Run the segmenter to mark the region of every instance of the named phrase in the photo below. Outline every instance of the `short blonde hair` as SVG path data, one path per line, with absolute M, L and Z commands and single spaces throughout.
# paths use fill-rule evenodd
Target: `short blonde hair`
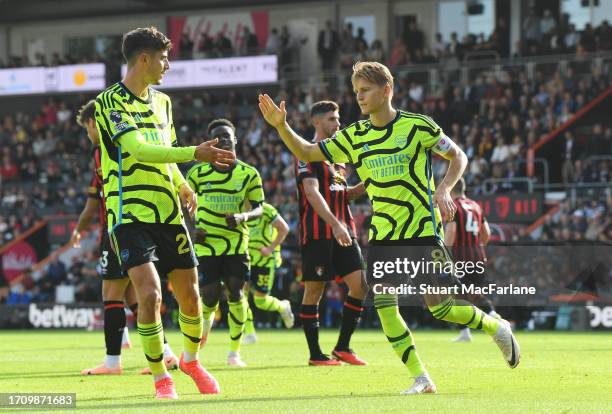
M 389 69 L 383 64 L 376 62 L 358 62 L 353 67 L 353 72 L 351 78 L 352 83 L 357 79 L 363 79 L 383 87 L 388 83 L 393 90 L 394 84 L 393 77 Z

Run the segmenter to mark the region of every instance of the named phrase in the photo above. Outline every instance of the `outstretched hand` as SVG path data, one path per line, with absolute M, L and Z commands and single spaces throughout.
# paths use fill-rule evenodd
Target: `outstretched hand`
M 204 142 L 196 147 L 194 155 L 197 160 L 211 163 L 218 167 L 223 168 L 230 167 L 234 163 L 236 158 L 235 154 L 231 151 L 224 150 L 214 146 L 219 142 L 217 138 Z
M 277 128 L 284 124 L 286 120 L 287 113 L 285 105 L 285 101 L 281 101 L 280 106 L 277 106 L 269 95 L 265 94 L 260 94 L 258 98 L 259 100 L 259 107 L 263 117 L 272 127 Z

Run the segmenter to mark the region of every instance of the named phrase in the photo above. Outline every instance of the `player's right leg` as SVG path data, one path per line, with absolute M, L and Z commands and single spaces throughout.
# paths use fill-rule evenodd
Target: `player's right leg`
M 280 315 L 286 328 L 292 328 L 294 324 L 294 316 L 292 312 L 290 303 L 287 299 L 282 301 L 269 294 L 273 287 L 275 268 L 274 263 L 264 267 L 253 267 L 251 270 L 252 288 L 254 303 L 258 309 L 269 312 L 278 312 Z
M 410 330 L 399 312 L 398 299 L 397 295 L 374 295 L 374 304 L 377 312 L 384 332 L 393 349 L 415 381 L 411 387 L 401 393 L 405 395 L 427 393 L 435 393 L 436 389 L 418 355 L 414 341 Z
M 228 353 L 227 363 L 231 366 L 243 367 L 247 365 L 241 360 L 240 353 L 241 343 L 247 317 L 247 311 L 248 305 L 244 293 L 245 284 L 249 277 L 249 265 L 248 256 L 244 255 L 230 255 L 224 257 L 224 282 L 228 292 L 228 322 L 230 337 L 230 349 Z
M 308 364 L 313 366 L 340 365 L 339 361 L 331 358 L 323 353 L 320 347 L 319 340 L 319 319 L 318 306 L 323 293 L 325 289 L 326 282 L 304 281 L 304 294 L 300 311 L 299 316 L 302 322 L 303 328 L 310 354 Z
M 424 295 L 425 301 L 430 311 L 435 318 L 467 327 L 484 331 L 492 338 L 502 352 L 504 358 L 510 368 L 515 368 L 520 363 L 520 347 L 511 329 L 510 324 L 506 321 L 490 315 L 468 301 L 449 295 Z M 446 262 L 452 261 L 450 255 L 441 241 L 437 240 L 430 248 L 432 257 L 437 257 Z M 436 279 L 436 283 L 447 285 L 458 283 L 453 275 L 442 275 Z
M 157 398 L 168 399 L 178 399 L 172 379 L 167 370 L 163 360 L 163 329 L 161 321 L 160 309 L 162 298 L 160 279 L 156 268 L 153 262 L 158 260 L 156 254 L 158 247 L 158 227 L 152 224 L 140 223 L 130 223 L 119 226 L 113 233 L 113 241 L 115 245 L 115 251 L 119 252 L 122 268 L 126 270 L 135 289 L 139 306 L 137 324 L 143 350 L 154 380 Z
M 164 336 L 164 349 L 163 353 L 164 363 L 168 370 L 177 370 L 179 367 L 179 358 L 175 355 L 170 346 L 165 335 Z M 135 290 L 130 282 L 126 290 L 125 300 L 135 319 L 137 319 L 138 309 L 138 304 Z M 151 375 L 151 372 L 148 366 L 139 371 L 141 375 Z M 122 348 L 126 348 L 123 345 L 122 343 Z M 127 333 L 127 326 L 125 331 Z
M 220 257 L 210 256 L 202 256 L 198 257 L 199 263 L 198 268 L 199 284 L 202 300 L 202 307 L 203 329 L 202 335 L 200 343 L 200 347 L 204 347 L 213 325 L 216 313 L 219 307 L 219 302 L 223 288 L 221 281 L 222 261 Z
M 216 379 L 207 370 L 203 368 L 198 359 L 199 345 L 202 333 L 202 311 L 196 267 L 189 269 L 177 268 L 169 273 L 169 279 L 172 284 L 175 297 L 179 305 L 179 326 L 183 336 L 184 349 L 180 361 L 180 367 L 182 371 L 191 377 L 202 394 L 218 394 L 220 391 L 220 387 Z
M 129 285 L 129 280 L 122 270 L 118 258 L 111 248 L 109 238 L 105 232 L 100 247 L 99 270 L 103 279 L 102 286 L 102 294 L 104 306 L 104 332 L 106 351 L 106 355 L 103 364 L 93 368 L 84 369 L 81 373 L 84 375 L 98 375 L 121 374 L 122 370 L 121 365 L 121 350 L 123 333 L 126 326 L 125 305 L 123 300 L 127 289 Z
M 249 293 L 251 292 L 250 283 L 246 282 L 244 290 L 244 296 L 246 301 L 247 309 L 247 318 L 245 323 L 244 334 L 242 343 L 246 345 L 256 343 L 257 339 L 256 332 L 254 324 L 254 317 L 249 301 Z
M 469 294 L 471 295 L 459 296 L 458 298 L 466 300 L 467 302 L 475 304 L 479 308 L 488 315 L 497 319 L 502 319 L 500 315 L 495 310 L 492 301 L 484 295 L 478 294 Z M 486 274 L 480 275 L 481 274 L 476 275 L 470 273 L 461 278 L 460 282 L 465 285 L 485 286 L 488 283 Z M 453 342 L 471 342 L 472 340 L 471 329 L 465 325 L 461 328 L 459 336 L 453 339 Z
M 139 307 L 137 324 L 142 346 L 152 375 L 155 383 L 157 397 L 174 399 L 178 398 L 171 378 L 163 361 L 163 329 L 161 320 L 160 309 L 162 298 L 160 280 L 154 265 L 150 262 L 133 267 L 128 270 L 129 276 L 137 292 Z
M 366 365 L 366 362 L 358 357 L 354 351 L 350 348 L 350 340 L 360 320 L 363 310 L 363 301 L 367 292 L 367 284 L 365 278 L 363 259 L 357 240 L 353 239 L 351 246 L 343 247 L 335 243 L 333 257 L 334 267 L 343 280 L 349 286 L 349 291 L 344 303 L 340 333 L 337 343 L 332 353 L 335 358 L 352 365 Z
M 135 321 L 137 317 L 137 309 L 138 305 L 137 300 L 135 289 L 130 282 L 126 288 L 124 296 L 125 302 L 128 307 L 132 313 Z M 126 324 L 122 341 L 122 349 L 130 349 L 132 346 L 129 336 L 128 328 Z
M 104 333 L 106 349 L 106 355 L 103 364 L 93 368 L 83 370 L 81 374 L 88 375 L 99 375 L 122 374 L 121 359 L 121 349 L 122 345 L 123 331 L 126 325 L 125 306 L 123 299 L 125 290 L 129 282 L 129 278 L 112 279 L 103 280 L 102 284 L 104 307 Z
M 345 300 L 343 308 L 340 332 L 337 343 L 331 354 L 336 358 L 351 365 L 368 365 L 365 361 L 358 357 L 356 353 L 350 348 L 350 341 L 355 330 L 361 318 L 363 310 L 363 300 L 367 292 L 366 287 L 364 273 L 361 269 L 344 276 L 343 281 L 349 286 L 349 291 Z
M 299 315 L 302 323 L 310 354 L 309 365 L 342 365 L 339 361 L 323 354 L 319 344 L 319 317 L 318 306 L 324 290 L 327 281 L 333 280 L 336 275 L 336 271 L 333 266 L 333 243 L 336 241 L 326 240 L 315 240 L 303 245 L 301 249 L 302 259 L 302 279 L 304 283 L 304 294 Z

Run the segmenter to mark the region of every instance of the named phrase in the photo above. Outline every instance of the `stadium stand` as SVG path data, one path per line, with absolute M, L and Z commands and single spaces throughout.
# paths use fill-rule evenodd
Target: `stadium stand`
M 559 24 L 548 16 L 530 17 L 523 22 L 524 38 L 511 56 L 507 23 L 501 18 L 490 38 L 470 34 L 459 40 L 456 34 L 445 40 L 440 33 L 427 48 L 423 40 L 423 32 L 413 24 L 386 51 L 378 39 L 368 45 L 359 29 L 348 25 L 333 37 L 337 41 L 330 56 L 321 46 L 318 55 L 329 60 L 321 69 L 334 71 L 335 80 L 323 74 L 317 82 L 287 76 L 275 90 L 275 99 L 289 102 L 291 125 L 304 137 L 313 137 L 307 114 L 311 103 L 329 98 L 339 102 L 342 124 L 347 125 L 361 118 L 345 75 L 355 61 L 369 59 L 388 63 L 396 75 L 395 105 L 408 111 L 429 114 L 467 153 L 470 163 L 465 177 L 473 195 L 525 191 L 513 178 L 526 176 L 527 149 L 575 117 L 578 112 L 611 88 L 609 56 L 599 63 L 595 58 L 612 49 L 612 34 L 607 20 L 597 27 L 587 26 L 579 33 L 565 16 Z M 0 124 L 0 143 L 3 163 L 0 169 L 0 245 L 12 241 L 46 215 L 73 215 L 81 211 L 90 174 L 89 142 L 75 120 L 76 109 L 87 100 L 86 96 L 53 97 L 30 111 L 4 114 Z M 298 213 L 295 197 L 294 160 L 261 117 L 256 105 L 257 87 L 230 90 L 196 90 L 171 93 L 176 128 L 182 145 L 199 143 L 210 120 L 221 115 L 238 125 L 238 154 L 245 162 L 257 166 L 263 178 L 267 200 L 278 208 L 292 230 L 285 244 L 286 263 L 279 272 L 282 292 L 289 297 L 300 297 L 300 284 L 296 282 Z M 609 189 L 588 194 L 570 194 L 574 184 L 609 184 L 612 158 L 593 159 L 600 154 L 612 154 L 612 127 L 598 121 L 580 141 L 571 128 L 563 133 L 563 142 L 575 142 L 556 163 L 563 169 L 563 191 L 568 195 L 555 214 L 551 214 L 537 231 L 529 233 L 523 229 L 512 237 L 514 242 L 537 240 L 612 240 L 612 196 Z M 39 273 L 27 271 L 11 288 L 0 286 L 0 303 L 13 304 L 55 301 L 55 286 L 62 282 L 75 287 L 76 301 L 91 302 L 98 300 L 100 280 L 96 276 L 96 251 L 90 250 L 66 263 L 54 256 Z M 221 34 L 194 40 L 184 36 L 178 45 L 178 59 L 196 59 L 272 53 L 278 55 L 280 68 L 296 66 L 299 44 L 286 27 L 271 29 L 266 46 L 259 49 L 252 33 L 245 33 L 242 44 L 234 44 Z M 104 62 L 102 55 L 77 59 L 55 52 L 49 62 L 42 54 L 33 62 L 14 56 L 0 67 L 49 66 L 81 62 Z M 361 245 L 367 248 L 367 232 L 371 208 L 363 202 L 353 208 Z M 479 52 L 495 52 L 496 61 L 486 61 L 463 74 L 456 63 L 478 57 Z M 338 318 L 332 305 L 325 312 L 325 322 L 331 324 Z M 342 303 L 343 290 L 332 289 L 329 300 Z M 445 162 L 434 164 L 437 177 L 445 172 Z

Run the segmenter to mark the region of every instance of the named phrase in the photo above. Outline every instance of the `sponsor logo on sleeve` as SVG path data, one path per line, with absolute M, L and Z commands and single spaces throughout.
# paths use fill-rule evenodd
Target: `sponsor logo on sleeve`
M 129 124 L 125 121 L 123 121 L 122 116 L 120 112 L 115 110 L 111 110 L 109 114 L 109 117 L 111 121 L 114 125 L 114 129 L 118 132 L 122 131 L 128 128 Z

